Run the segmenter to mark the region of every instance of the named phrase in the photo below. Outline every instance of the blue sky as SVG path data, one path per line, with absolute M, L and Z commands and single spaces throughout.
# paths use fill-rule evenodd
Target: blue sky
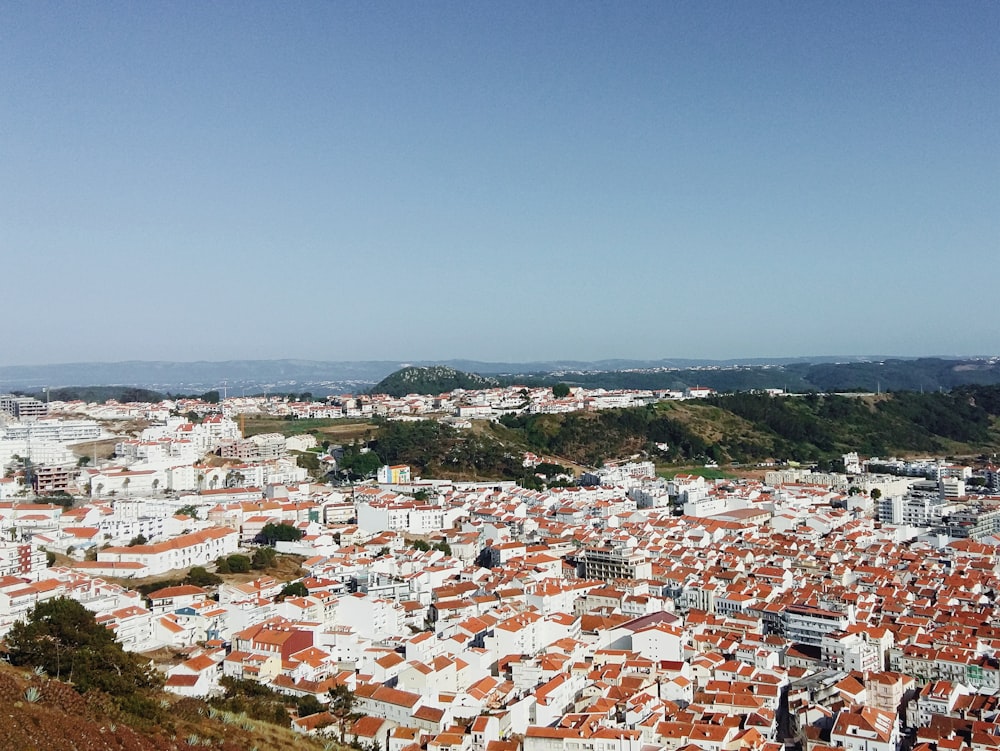
M 1000 354 L 1000 3 L 990 2 L 655 2 L 5 3 L 0 6 L 0 235 L 5 364 L 36 364 L 92 360 L 387 359 L 723 358 L 825 354 Z

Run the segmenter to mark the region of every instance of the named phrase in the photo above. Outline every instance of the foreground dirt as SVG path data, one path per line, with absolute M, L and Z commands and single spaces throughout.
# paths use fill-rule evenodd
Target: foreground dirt
M 227 724 L 208 717 L 207 706 L 199 700 L 183 699 L 164 694 L 166 721 L 135 726 L 136 719 L 120 715 L 106 696 L 98 694 L 83 696 L 68 684 L 0 663 L 0 749 L 23 751 L 187 751 L 196 746 L 210 747 L 224 751 L 246 751 L 255 747 L 261 751 L 319 750 L 324 746 L 317 740 L 305 738 L 288 729 L 256 721 L 248 721 L 246 728 L 241 724 Z

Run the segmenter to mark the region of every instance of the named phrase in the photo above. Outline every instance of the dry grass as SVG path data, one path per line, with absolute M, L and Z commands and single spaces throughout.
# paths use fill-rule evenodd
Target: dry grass
M 69 447 L 76 457 L 90 457 L 92 460 L 95 455 L 99 459 L 109 459 L 114 455 L 115 445 L 121 439 L 115 438 L 72 444 Z
M 288 420 L 274 417 L 247 417 L 244 422 L 244 430 L 246 437 L 264 433 L 279 433 L 286 436 L 312 434 L 320 441 L 327 440 L 333 443 L 349 442 L 355 439 L 362 440 L 372 437 L 376 429 L 373 423 L 369 420 L 321 419 Z
M 0 701 L 5 707 L 4 718 L 0 725 L 0 748 L 24 751 L 49 751 L 53 749 L 76 749 L 80 751 L 178 751 L 192 748 L 187 741 L 197 735 L 200 744 L 224 751 L 245 751 L 256 747 L 260 751 L 322 751 L 324 744 L 321 740 L 302 736 L 291 730 L 257 720 L 247 724 L 228 724 L 210 717 L 205 702 L 164 693 L 158 698 L 164 705 L 163 720 L 137 721 L 116 711 L 104 696 L 97 694 L 80 695 L 66 683 L 34 674 L 26 668 L 14 668 L 0 661 Z

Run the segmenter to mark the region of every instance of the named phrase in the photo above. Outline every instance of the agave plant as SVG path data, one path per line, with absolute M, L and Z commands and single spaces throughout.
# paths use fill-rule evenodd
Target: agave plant
M 195 746 L 199 744 L 201 739 L 197 734 L 192 733 L 187 737 L 186 741 L 189 746 Z
M 24 695 L 24 699 L 30 703 L 34 703 L 38 702 L 41 697 L 41 692 L 37 687 L 31 686 L 25 690 Z

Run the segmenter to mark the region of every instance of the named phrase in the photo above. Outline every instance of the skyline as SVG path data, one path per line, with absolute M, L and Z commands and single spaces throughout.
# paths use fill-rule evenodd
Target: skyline
M 0 6 L 0 56 L 5 132 L 0 142 L 0 241 L 5 261 L 5 365 L 142 360 L 474 360 L 730 359 L 878 352 L 905 356 L 1000 352 L 1000 320 L 992 297 L 1000 276 L 1000 88 L 1000 7 L 994 3 L 809 5 L 771 2 L 750 8 L 723 4 L 369 5 L 345 3 L 280 6 L 262 3 L 152 6 L 39 3 Z

